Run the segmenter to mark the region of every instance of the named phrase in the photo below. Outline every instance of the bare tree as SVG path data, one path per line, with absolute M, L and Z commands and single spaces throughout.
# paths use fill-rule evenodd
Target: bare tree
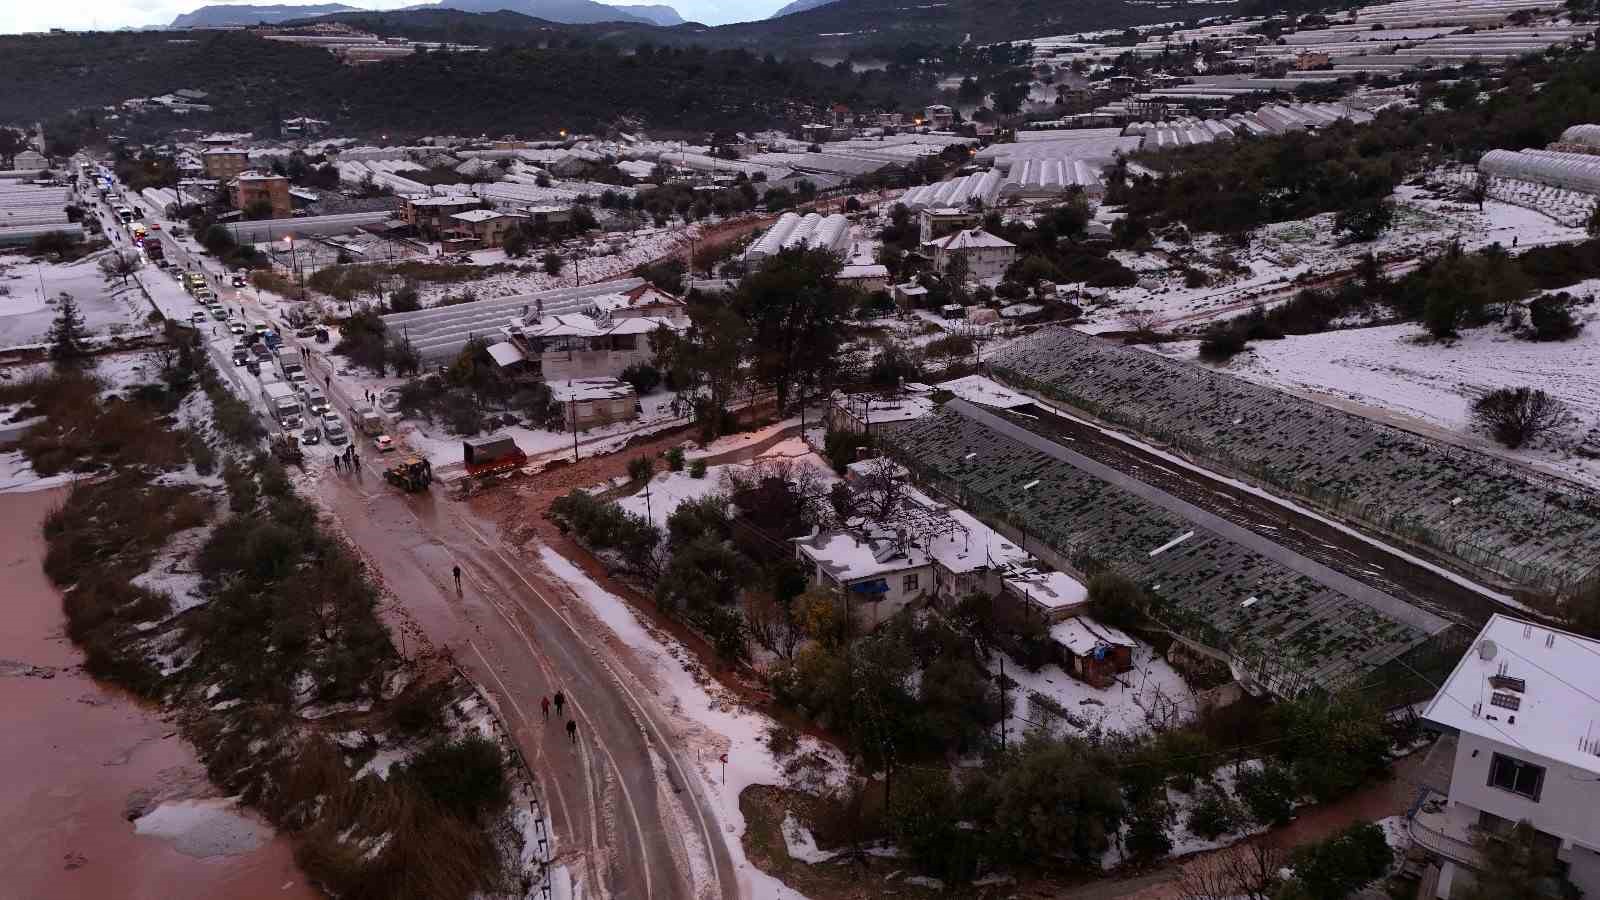
M 1178 884 L 1178 896 L 1183 900 L 1234 900 L 1271 900 L 1281 882 L 1279 872 L 1286 866 L 1287 856 L 1282 850 L 1267 845 L 1259 839 L 1237 843 L 1211 854 L 1196 857 L 1184 865 Z
M 99 260 L 99 267 L 107 280 L 118 278 L 125 284 L 129 278 L 137 272 L 139 267 L 137 257 L 133 254 L 120 251 L 114 251 Z
M 1156 312 L 1149 310 L 1136 309 L 1126 312 L 1121 319 L 1123 324 L 1136 335 L 1142 338 L 1153 337 L 1160 322 L 1160 317 Z
M 746 625 L 751 636 L 759 646 L 785 660 L 791 660 L 805 635 L 804 630 L 791 611 L 769 593 L 764 592 L 747 594 L 746 607 Z
M 1478 427 L 1487 432 L 1499 443 L 1508 448 L 1517 449 L 1546 434 L 1564 427 L 1572 418 L 1565 404 L 1540 389 L 1520 387 L 1496 389 L 1488 392 L 1474 402 L 1472 409 L 1473 418 Z

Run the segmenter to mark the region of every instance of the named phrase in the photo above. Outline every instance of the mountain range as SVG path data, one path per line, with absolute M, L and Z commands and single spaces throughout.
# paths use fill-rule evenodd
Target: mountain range
M 778 10 L 767 18 L 773 19 L 823 6 L 836 1 L 834 0 L 794 0 Z
M 669 5 L 609 5 L 589 0 L 443 0 L 434 4 L 419 4 L 410 10 L 447 9 L 476 13 L 489 13 L 504 10 L 559 24 L 586 24 L 617 22 L 668 27 L 684 24 L 684 19 Z M 290 5 L 215 4 L 203 6 L 174 18 L 170 27 L 209 27 L 253 25 L 263 23 L 274 24 L 341 13 L 361 13 L 361 9 L 343 4 L 332 3 L 312 5 Z

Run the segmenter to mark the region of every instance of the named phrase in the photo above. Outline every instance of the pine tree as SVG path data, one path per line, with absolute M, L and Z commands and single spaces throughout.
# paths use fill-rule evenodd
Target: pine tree
M 71 366 L 83 364 L 89 358 L 86 343 L 85 321 L 74 298 L 64 291 L 60 296 L 57 316 L 53 321 L 47 336 L 50 356 L 58 365 Z

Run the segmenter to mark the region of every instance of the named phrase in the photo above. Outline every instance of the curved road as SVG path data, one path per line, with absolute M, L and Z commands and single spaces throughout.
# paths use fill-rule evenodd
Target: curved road
M 637 900 L 737 900 L 741 893 L 725 840 L 697 770 L 680 759 L 664 714 L 646 688 L 601 637 L 605 629 L 563 583 L 507 546 L 466 504 L 446 500 L 443 487 L 407 496 L 384 483 L 376 453 L 357 437 L 364 458 L 358 474 L 334 475 L 328 448 L 309 448 L 307 466 L 314 490 L 393 596 L 404 650 L 416 656 L 418 640 L 448 653 L 494 700 L 537 781 L 543 808 L 555 831 L 554 859 L 569 869 L 587 896 Z M 205 271 L 224 303 L 241 310 L 248 320 L 277 322 L 251 291 L 232 291 L 214 261 L 173 240 L 168 222 L 158 234 L 174 266 Z M 159 307 L 177 319 L 196 307 L 173 277 L 146 266 L 138 275 Z M 250 383 L 227 359 L 231 336 L 205 341 L 215 366 L 258 408 Z M 546 722 L 539 701 L 560 689 L 569 698 L 565 716 L 577 722 L 577 741 L 570 741 L 553 708 Z M 127 235 L 106 204 L 90 202 L 109 232 Z M 335 382 L 329 398 L 352 422 L 350 400 Z M 324 379 L 332 370 L 327 356 L 313 353 L 313 369 Z M 463 589 L 457 593 L 451 572 L 456 564 L 463 569 Z

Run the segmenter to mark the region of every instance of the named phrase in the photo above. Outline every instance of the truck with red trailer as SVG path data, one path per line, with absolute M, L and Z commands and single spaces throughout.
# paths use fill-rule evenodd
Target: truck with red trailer
M 513 471 L 527 462 L 527 456 L 517 445 L 511 435 L 501 433 L 482 437 L 466 438 L 463 442 L 464 463 L 467 474 L 475 478 L 485 478 Z

